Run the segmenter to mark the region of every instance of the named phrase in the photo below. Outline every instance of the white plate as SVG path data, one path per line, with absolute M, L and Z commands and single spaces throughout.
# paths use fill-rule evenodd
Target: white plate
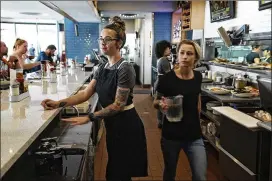
M 249 93 L 233 93 L 234 96 L 244 98 L 248 98 L 253 96 L 255 94 Z

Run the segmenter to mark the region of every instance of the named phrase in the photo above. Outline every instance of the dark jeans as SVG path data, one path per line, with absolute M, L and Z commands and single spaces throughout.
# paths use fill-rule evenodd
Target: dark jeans
M 206 153 L 203 141 L 202 139 L 198 139 L 193 141 L 185 141 L 167 140 L 163 137 L 161 140 L 161 146 L 163 154 L 165 169 L 164 167 L 163 180 L 166 181 L 175 181 L 177 163 L 178 161 L 180 151 L 183 149 L 188 158 L 190 165 L 192 173 L 192 180 L 195 181 L 205 181 L 206 179 L 207 162 Z

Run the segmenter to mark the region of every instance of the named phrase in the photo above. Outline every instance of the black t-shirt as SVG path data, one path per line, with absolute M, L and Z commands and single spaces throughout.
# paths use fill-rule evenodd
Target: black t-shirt
M 249 64 L 253 64 L 254 63 L 254 59 L 256 58 L 260 58 L 259 54 L 255 52 L 253 52 L 249 53 L 246 57 L 247 63 Z
M 200 121 L 198 109 L 198 104 L 199 96 L 201 92 L 201 87 L 202 77 L 199 71 L 194 71 L 194 78 L 189 80 L 183 80 L 177 77 L 173 69 L 172 71 L 164 75 L 159 79 L 157 91 L 165 97 L 183 95 L 183 119 L 179 122 L 169 122 L 164 115 L 164 119 L 162 131 L 162 135 L 165 139 L 174 140 L 195 140 L 201 138 L 202 135 L 200 125 Z

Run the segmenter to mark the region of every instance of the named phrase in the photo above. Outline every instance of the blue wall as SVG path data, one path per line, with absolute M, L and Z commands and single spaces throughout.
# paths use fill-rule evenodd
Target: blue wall
M 78 32 L 79 36 L 76 36 L 75 33 L 74 23 L 68 19 L 66 17 L 64 21 L 65 29 L 65 39 L 66 57 L 69 58 L 75 58 L 76 55 L 77 57 L 78 62 L 83 62 L 86 54 L 90 54 L 90 50 L 95 49 L 99 49 L 99 46 L 97 40 L 99 37 L 99 23 L 79 23 L 78 28 Z
M 162 40 L 166 40 L 170 42 L 171 42 L 171 36 L 172 18 L 172 13 L 170 12 L 155 12 L 154 15 L 154 42 L 152 60 L 152 66 L 155 67 L 156 67 L 157 57 L 156 59 L 155 52 L 155 46 L 158 41 Z

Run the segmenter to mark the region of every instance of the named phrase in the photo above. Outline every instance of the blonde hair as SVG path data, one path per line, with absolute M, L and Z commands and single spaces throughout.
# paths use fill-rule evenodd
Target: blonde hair
M 13 47 L 13 49 L 16 49 L 17 46 L 21 46 L 22 44 L 26 43 L 26 40 L 25 40 L 18 38 L 17 38 Z
M 185 45 L 190 45 L 194 47 L 196 60 L 195 59 L 195 64 L 200 60 L 201 56 L 201 49 L 199 45 L 194 41 L 186 39 L 183 40 L 178 44 L 177 49 L 177 53 L 178 53 L 182 45 L 187 44 Z M 179 57 L 179 54 L 178 55 Z

